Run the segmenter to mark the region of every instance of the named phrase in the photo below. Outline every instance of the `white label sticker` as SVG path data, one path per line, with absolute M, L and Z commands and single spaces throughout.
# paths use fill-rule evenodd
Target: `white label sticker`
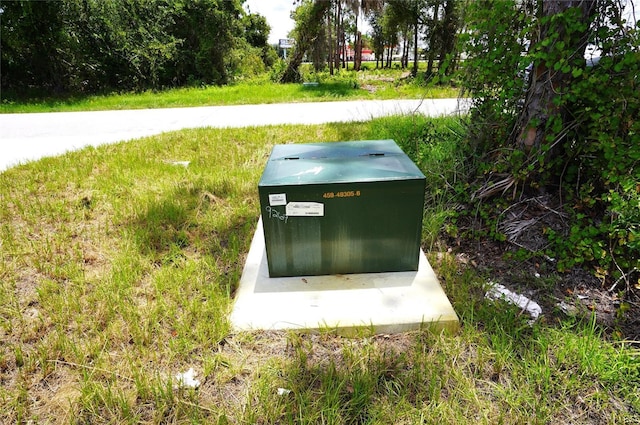
M 286 206 L 286 216 L 324 216 L 324 204 L 320 203 L 312 202 L 289 202 Z
M 283 194 L 269 194 L 269 205 L 272 206 L 283 206 L 287 204 L 286 198 L 286 194 L 282 193 Z

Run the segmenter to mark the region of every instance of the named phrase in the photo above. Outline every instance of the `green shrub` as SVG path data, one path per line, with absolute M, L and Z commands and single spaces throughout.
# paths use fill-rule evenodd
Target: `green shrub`
M 262 55 L 262 49 L 250 46 L 248 43 L 241 43 L 240 47 L 231 51 L 226 60 L 229 74 L 231 75 L 234 80 L 250 79 L 265 73 L 266 71 L 266 67 Z
M 507 195 L 535 196 L 541 191 L 554 194 L 563 202 L 561 207 L 569 224 L 565 231 L 549 230 L 547 234 L 550 244 L 547 254 L 558 259 L 559 270 L 567 270 L 576 265 L 588 266 L 596 273 L 618 283 L 622 278 L 628 282 L 640 276 L 640 244 L 638 240 L 640 224 L 640 175 L 637 170 L 640 159 L 640 54 L 640 38 L 637 30 L 606 23 L 604 19 L 590 23 L 589 42 L 598 48 L 600 60 L 588 65 L 583 52 L 562 40 L 559 32 L 550 31 L 545 38 L 530 46 L 525 45 L 524 40 L 535 39 L 536 28 L 546 22 L 561 22 L 566 33 L 583 31 L 587 22 L 572 7 L 557 15 L 540 17 L 516 2 L 498 2 L 492 10 L 479 6 L 472 10 L 472 30 L 464 35 L 470 57 L 465 63 L 464 87 L 475 98 L 467 132 L 482 160 L 477 170 L 478 186 L 504 179 L 509 190 L 483 193 L 503 194 L 504 200 L 481 207 L 488 228 L 495 229 L 500 204 L 507 209 L 514 201 Z M 570 76 L 569 83 L 555 89 L 553 104 L 543 106 L 546 123 L 532 124 L 544 129 L 545 138 L 540 147 L 528 152 L 517 145 L 522 106 L 532 100 L 527 97 L 527 76 L 535 66 Z M 614 16 L 618 6 L 610 2 L 602 2 L 598 11 L 604 16 Z M 520 12 L 514 20 L 507 19 L 516 11 Z M 505 237 L 496 232 L 497 239 Z

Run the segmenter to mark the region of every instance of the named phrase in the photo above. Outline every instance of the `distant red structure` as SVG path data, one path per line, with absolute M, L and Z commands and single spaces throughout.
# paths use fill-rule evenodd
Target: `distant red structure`
M 362 51 L 362 60 L 365 61 L 373 61 L 375 60 L 375 56 L 374 52 L 370 49 L 363 48 Z M 347 46 L 346 53 L 347 59 L 348 61 L 352 61 L 354 59 L 355 55 L 355 50 L 351 47 L 353 46 Z

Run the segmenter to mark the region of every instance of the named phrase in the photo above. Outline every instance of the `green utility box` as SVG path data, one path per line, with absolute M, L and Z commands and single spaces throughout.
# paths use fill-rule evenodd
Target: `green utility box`
M 276 145 L 273 149 L 258 186 L 268 266 L 270 277 L 361 273 L 418 270 L 425 185 L 425 177 L 418 168 L 403 152 L 393 140 Z

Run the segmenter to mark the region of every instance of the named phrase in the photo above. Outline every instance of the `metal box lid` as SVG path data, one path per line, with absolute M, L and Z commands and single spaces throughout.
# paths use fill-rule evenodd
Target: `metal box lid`
M 370 141 L 362 141 L 277 145 L 273 149 L 260 181 L 259 187 L 289 185 L 323 184 L 330 183 L 422 179 L 426 178 L 417 166 L 413 163 L 393 140 L 374 140 Z

